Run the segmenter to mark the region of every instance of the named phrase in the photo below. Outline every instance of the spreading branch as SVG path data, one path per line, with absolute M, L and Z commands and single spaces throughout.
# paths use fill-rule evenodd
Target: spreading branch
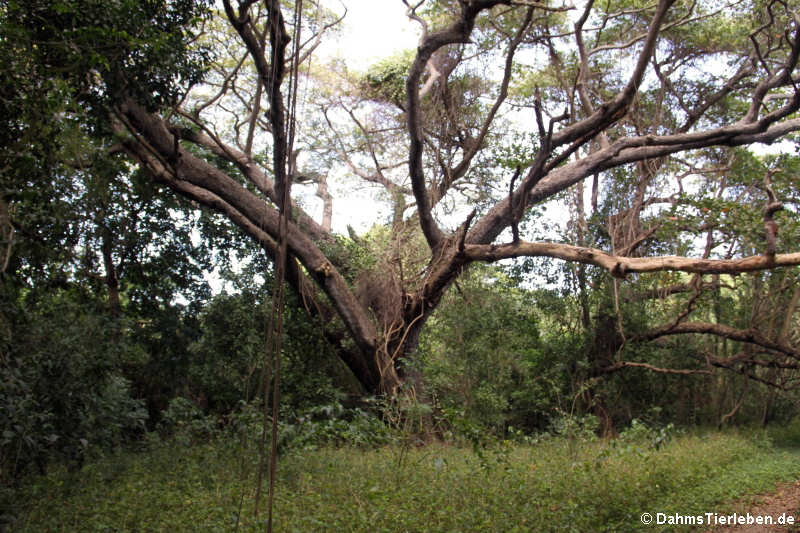
M 498 245 L 484 245 L 466 244 L 464 253 L 471 259 L 478 261 L 493 261 L 517 257 L 548 257 L 592 265 L 605 269 L 615 277 L 625 278 L 626 274 L 668 271 L 678 271 L 701 274 L 734 274 L 769 269 L 775 267 L 800 265 L 800 252 L 787 254 L 776 254 L 773 259 L 760 255 L 728 260 L 702 259 L 674 256 L 667 256 L 643 258 L 618 256 L 607 253 L 601 250 L 558 243 L 519 241 L 521 242 Z

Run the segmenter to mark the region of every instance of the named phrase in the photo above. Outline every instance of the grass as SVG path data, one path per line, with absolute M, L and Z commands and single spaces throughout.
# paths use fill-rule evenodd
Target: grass
M 800 478 L 800 448 L 776 447 L 765 437 L 732 433 L 684 434 L 655 451 L 645 442 L 571 442 L 558 437 L 531 445 L 501 443 L 478 456 L 470 449 L 441 445 L 405 451 L 397 447 L 366 450 L 348 448 L 295 452 L 281 458 L 275 508 L 277 532 L 330 532 L 603 531 L 666 531 L 656 526 L 644 526 L 639 519 L 642 512 L 692 514 L 732 511 L 729 502 L 745 495 L 773 490 L 777 482 Z M 241 477 L 240 458 L 232 441 L 219 440 L 212 443 L 184 447 L 160 445 L 146 453 L 119 454 L 88 465 L 79 473 L 56 472 L 25 485 L 17 499 L 15 532 L 234 532 L 241 494 L 246 493 L 238 531 L 264 531 L 265 512 L 257 519 L 252 513 L 255 458 L 245 461 L 250 477 Z

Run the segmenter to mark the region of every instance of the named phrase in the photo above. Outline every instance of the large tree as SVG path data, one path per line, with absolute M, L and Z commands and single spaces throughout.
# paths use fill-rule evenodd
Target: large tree
M 338 19 L 313 1 L 222 0 L 223 11 L 204 17 L 202 3 L 183 1 L 113 2 L 36 0 L 28 3 L 9 2 L 4 14 L 31 34 L 30 53 L 55 74 L 66 76 L 90 111 L 95 133 L 113 133 L 121 150 L 152 177 L 154 187 L 165 185 L 179 196 L 221 212 L 276 259 L 283 239 L 290 254 L 285 275 L 366 391 L 393 393 L 409 374 L 401 362 L 416 349 L 420 332 L 448 289 L 470 263 L 527 256 L 556 258 L 581 265 L 594 265 L 619 280 L 642 273 L 680 271 L 697 274 L 693 287 L 702 286 L 703 275 L 754 271 L 800 265 L 800 252 L 785 251 L 776 230 L 787 218 L 780 194 L 796 195 L 796 180 L 784 180 L 785 188 L 772 187 L 769 171 L 749 194 L 763 215 L 757 250 L 724 256 L 712 230 L 705 251 L 690 244 L 699 227 L 671 225 L 669 235 L 658 229 L 677 216 L 674 210 L 708 194 L 708 184 L 723 181 L 725 172 L 712 173 L 716 161 L 737 147 L 778 141 L 800 130 L 798 78 L 800 27 L 796 2 L 740 0 L 720 3 L 667 0 L 584 2 L 578 6 L 525 0 L 447 0 L 407 2 L 408 17 L 422 29 L 416 52 L 384 63 L 360 79 L 307 67 L 314 50 Z M 392 211 L 392 232 L 380 256 L 354 274 L 360 257 L 331 232 L 328 170 L 344 164 L 353 175 L 384 190 Z M 606 212 L 606 239 L 590 239 L 588 230 L 574 231 L 572 243 L 525 239 L 525 228 L 536 227 L 542 204 L 577 188 L 582 208 L 585 187 L 596 215 L 599 194 L 618 195 L 614 212 Z M 681 324 L 680 317 L 661 335 L 704 332 L 760 344 L 773 352 L 798 359 L 793 347 L 718 324 Z M 316 78 L 316 113 L 306 110 L 302 119 L 315 124 L 315 131 L 296 135 L 297 81 L 302 76 Z M 317 222 L 291 194 L 310 185 L 324 202 L 323 218 Z M 292 203 L 285 232 L 281 231 L 281 206 L 286 197 Z M 198 74 L 202 63 L 209 67 L 201 84 Z

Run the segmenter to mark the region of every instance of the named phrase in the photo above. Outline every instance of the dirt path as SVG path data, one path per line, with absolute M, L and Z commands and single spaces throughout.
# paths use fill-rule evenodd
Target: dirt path
M 800 532 L 800 485 L 800 481 L 779 485 L 776 491 L 769 494 L 748 498 L 747 502 L 756 502 L 749 504 L 744 502 L 740 505 L 734 506 L 740 515 L 748 513 L 754 517 L 771 517 L 776 522 L 781 515 L 787 516 L 792 515 L 795 519 L 795 525 L 753 525 L 719 526 L 706 531 L 709 533 L 777 533 Z

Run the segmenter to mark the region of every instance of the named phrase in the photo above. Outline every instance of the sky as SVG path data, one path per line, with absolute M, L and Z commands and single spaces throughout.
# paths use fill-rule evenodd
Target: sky
M 419 26 L 407 18 L 405 6 L 401 0 L 325 0 L 324 5 L 338 14 L 344 12 L 343 3 L 347 5 L 347 14 L 343 23 L 345 27 L 334 44 L 329 42 L 328 47 L 323 53 L 337 53 L 348 60 L 348 64 L 356 69 L 361 70 L 380 59 L 402 49 L 415 48 L 419 38 Z
M 323 60 L 334 57 L 344 58 L 349 68 L 363 72 L 372 64 L 401 50 L 416 48 L 420 33 L 419 25 L 406 17 L 407 8 L 401 0 L 323 0 L 323 5 L 339 14 L 344 12 L 343 4 L 347 6 L 347 13 L 343 22 L 343 29 L 335 39 L 327 38 L 315 54 Z M 351 180 L 343 181 L 336 176 L 331 176 L 329 182 L 334 199 L 333 230 L 339 233 L 346 233 L 349 224 L 360 233 L 368 230 L 373 223 L 389 220 L 389 209 L 386 203 L 377 204 L 371 200 L 378 188 L 374 186 L 366 186 L 353 189 Z M 759 155 L 782 152 L 788 149 L 789 142 L 782 142 L 770 146 L 756 145 L 751 149 Z M 321 219 L 321 202 L 308 198 L 317 210 L 311 209 L 316 219 Z M 555 211 L 550 209 L 550 214 L 557 219 L 563 219 L 567 214 L 557 212 L 561 207 L 557 206 Z
M 342 23 L 342 31 L 333 38 L 327 36 L 315 53 L 315 60 L 326 61 L 334 57 L 343 58 L 350 69 L 365 72 L 370 65 L 399 51 L 416 48 L 421 34 L 419 24 L 407 18 L 407 8 L 402 0 L 323 0 L 323 5 L 339 15 L 344 12 L 344 4 L 347 8 L 347 13 Z M 383 192 L 380 187 L 370 184 L 366 184 L 340 174 L 348 172 L 343 167 L 338 174 L 331 173 L 328 182 L 333 199 L 332 230 L 337 233 L 347 234 L 349 225 L 359 233 L 367 232 L 375 223 L 388 223 L 391 215 L 389 202 L 375 202 L 376 194 Z M 317 220 L 321 220 L 322 202 L 308 189 L 302 200 L 310 215 Z M 470 210 L 469 206 L 464 206 L 442 223 L 456 226 L 462 222 Z M 567 217 L 562 205 L 548 207 L 549 217 L 561 220 Z

